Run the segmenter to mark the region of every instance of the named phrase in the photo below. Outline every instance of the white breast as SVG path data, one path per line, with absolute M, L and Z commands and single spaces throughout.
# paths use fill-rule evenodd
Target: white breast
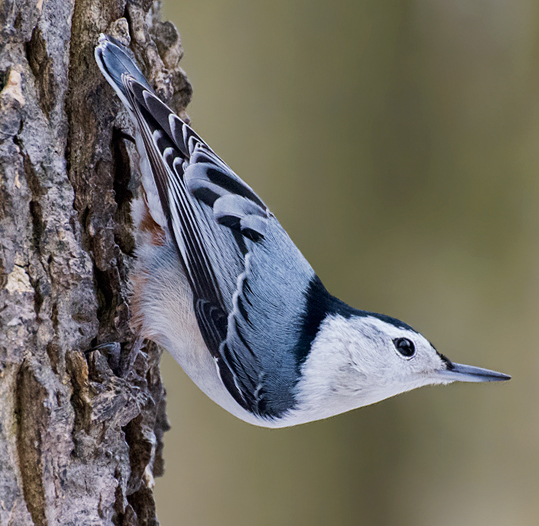
M 239 406 L 222 383 L 214 360 L 203 341 L 194 312 L 192 292 L 184 273 L 176 248 L 169 241 L 160 247 L 148 242 L 149 238 L 143 232 L 139 236 L 137 252 L 137 260 L 132 276 L 134 287 L 132 304 L 137 306 L 135 316 L 135 324 L 142 335 L 163 347 L 168 351 L 200 389 L 215 402 L 234 415 L 251 424 L 268 426 L 268 422 L 262 420 Z

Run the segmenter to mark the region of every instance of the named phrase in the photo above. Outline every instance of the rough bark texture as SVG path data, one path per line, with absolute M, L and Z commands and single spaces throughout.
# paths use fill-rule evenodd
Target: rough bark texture
M 161 438 L 167 427 L 163 388 L 158 367 L 159 351 L 152 345 L 144 346 L 128 370 L 123 362 L 136 339 L 130 330 L 127 278 L 134 247 L 128 204 L 137 188 L 130 161 L 131 146 L 121 135 L 130 128 L 120 103 L 101 76 L 92 55 L 99 33 L 107 31 L 131 46 L 157 92 L 177 110 L 183 112 L 190 95 L 190 86 L 178 64 L 182 53 L 179 35 L 172 24 L 158 21 L 159 6 L 148 0 L 1 0 L 0 11 L 0 525 L 157 525 L 153 495 L 153 477 L 162 473 Z M 121 344 L 120 364 L 113 344 L 91 352 L 84 352 L 107 341 Z

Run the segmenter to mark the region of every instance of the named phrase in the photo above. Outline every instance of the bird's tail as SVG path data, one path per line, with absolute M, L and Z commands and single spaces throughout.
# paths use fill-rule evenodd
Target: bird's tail
M 103 74 L 128 108 L 131 107 L 123 76 L 127 75 L 131 77 L 143 87 L 152 93 L 154 93 L 148 82 L 136 64 L 134 58 L 130 54 L 129 50 L 119 43 L 113 37 L 101 34 L 99 39 L 99 43 L 95 50 L 95 58 L 98 65 Z

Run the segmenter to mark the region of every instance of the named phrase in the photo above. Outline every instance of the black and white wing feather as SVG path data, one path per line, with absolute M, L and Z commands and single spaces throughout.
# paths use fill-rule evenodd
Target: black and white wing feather
M 140 132 L 167 226 L 177 247 L 193 292 L 195 313 L 202 336 L 217 365 L 222 381 L 235 400 L 246 410 L 265 418 L 277 418 L 295 406 L 295 386 L 301 367 L 321 320 L 309 320 L 309 291 L 316 279 L 313 271 L 276 219 L 260 199 L 208 146 L 195 132 L 158 99 L 124 47 L 103 36 L 96 50 L 96 59 L 102 71 L 129 110 Z

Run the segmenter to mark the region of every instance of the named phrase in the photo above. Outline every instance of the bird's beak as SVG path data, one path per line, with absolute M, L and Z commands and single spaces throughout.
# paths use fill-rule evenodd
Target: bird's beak
M 473 366 L 450 362 L 448 360 L 446 369 L 438 371 L 438 376 L 444 380 L 450 382 L 454 381 L 473 382 L 483 382 L 502 381 L 509 380 L 511 376 L 495 371 Z

